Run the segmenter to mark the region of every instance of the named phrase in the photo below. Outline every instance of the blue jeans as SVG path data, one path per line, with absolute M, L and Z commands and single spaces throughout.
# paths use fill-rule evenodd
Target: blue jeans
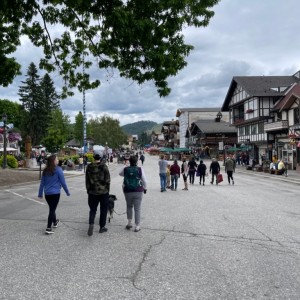
M 159 173 L 160 179 L 161 190 L 165 191 L 166 189 L 166 173 Z
M 171 189 L 175 189 L 176 191 L 178 182 L 178 176 L 179 178 L 178 174 L 175 175 L 171 175 L 171 183 L 172 181 L 171 185 Z

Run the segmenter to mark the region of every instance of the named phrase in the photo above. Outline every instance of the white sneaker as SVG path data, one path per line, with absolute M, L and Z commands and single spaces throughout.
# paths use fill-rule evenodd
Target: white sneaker
M 136 226 L 134 231 L 137 232 L 139 232 L 141 230 L 140 227 L 141 226 Z

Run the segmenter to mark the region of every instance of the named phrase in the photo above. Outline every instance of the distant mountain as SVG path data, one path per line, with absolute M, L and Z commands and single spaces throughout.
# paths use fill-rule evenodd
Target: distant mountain
M 128 135 L 141 135 L 143 132 L 151 130 L 156 126 L 158 125 L 158 123 L 151 121 L 138 121 L 138 122 L 127 124 L 121 127 L 125 134 L 126 133 Z

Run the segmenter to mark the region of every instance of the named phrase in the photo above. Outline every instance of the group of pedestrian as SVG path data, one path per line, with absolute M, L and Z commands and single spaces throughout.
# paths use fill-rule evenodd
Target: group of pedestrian
M 205 178 L 208 177 L 207 167 L 201 159 L 198 166 L 194 158 L 187 162 L 185 157 L 182 157 L 182 161 L 181 168 L 178 164 L 178 160 L 174 160 L 172 165 L 169 165 L 164 155 L 161 155 L 160 159 L 158 163 L 159 167 L 160 184 L 161 188 L 161 192 L 165 192 L 168 187 L 173 191 L 177 191 L 178 182 L 178 178 L 182 175 L 184 186 L 183 190 L 188 191 L 188 178 L 190 184 L 194 184 L 195 180 L 195 176 L 199 178 L 199 185 L 205 185 Z M 220 170 L 221 170 L 219 162 L 213 157 L 209 169 L 209 171 L 212 177 L 210 183 L 214 184 L 215 181 L 218 185 L 220 178 Z M 225 162 L 225 172 L 227 173 L 228 183 L 234 184 L 233 175 L 234 170 L 235 172 L 235 161 L 230 155 Z
M 103 233 L 107 232 L 106 223 L 109 204 L 109 196 L 111 179 L 109 170 L 103 157 L 103 153 L 94 153 L 93 157 L 94 161 L 87 165 L 85 176 L 85 183 L 88 196 L 89 214 L 89 219 L 88 236 L 92 236 L 94 231 L 94 223 L 98 206 L 100 206 L 99 233 Z M 47 158 L 46 166 L 43 171 L 38 193 L 38 197 L 42 199 L 44 194 L 46 200 L 49 207 L 47 226 L 45 233 L 49 235 L 54 233 L 53 228 L 57 228 L 60 221 L 56 216 L 56 209 L 60 200 L 61 188 L 63 188 L 68 197 L 70 193 L 65 180 L 62 168 L 58 164 L 58 159 L 54 154 Z M 133 211 L 134 209 L 135 232 L 140 232 L 140 220 L 142 199 L 147 190 L 147 181 L 143 169 L 137 166 L 138 158 L 135 156 L 130 156 L 129 161 L 129 166 L 125 165 L 119 174 L 124 177 L 123 190 L 125 196 L 127 207 L 127 224 L 125 228 L 129 230 L 132 228 Z M 128 185 L 128 179 L 133 173 L 132 180 Z

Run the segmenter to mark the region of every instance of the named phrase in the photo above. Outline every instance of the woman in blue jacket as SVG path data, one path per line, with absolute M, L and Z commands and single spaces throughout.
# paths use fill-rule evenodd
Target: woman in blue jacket
M 58 225 L 59 221 L 56 217 L 56 210 L 60 197 L 61 188 L 62 186 L 68 197 L 70 194 L 64 178 L 63 170 L 58 166 L 58 161 L 56 155 L 52 155 L 47 158 L 47 163 L 45 168 L 43 171 L 39 189 L 38 197 L 42 199 L 43 197 L 43 192 L 44 192 L 46 200 L 49 206 L 48 224 L 45 233 L 50 234 L 55 233 L 52 229 L 52 224 L 55 229 Z

